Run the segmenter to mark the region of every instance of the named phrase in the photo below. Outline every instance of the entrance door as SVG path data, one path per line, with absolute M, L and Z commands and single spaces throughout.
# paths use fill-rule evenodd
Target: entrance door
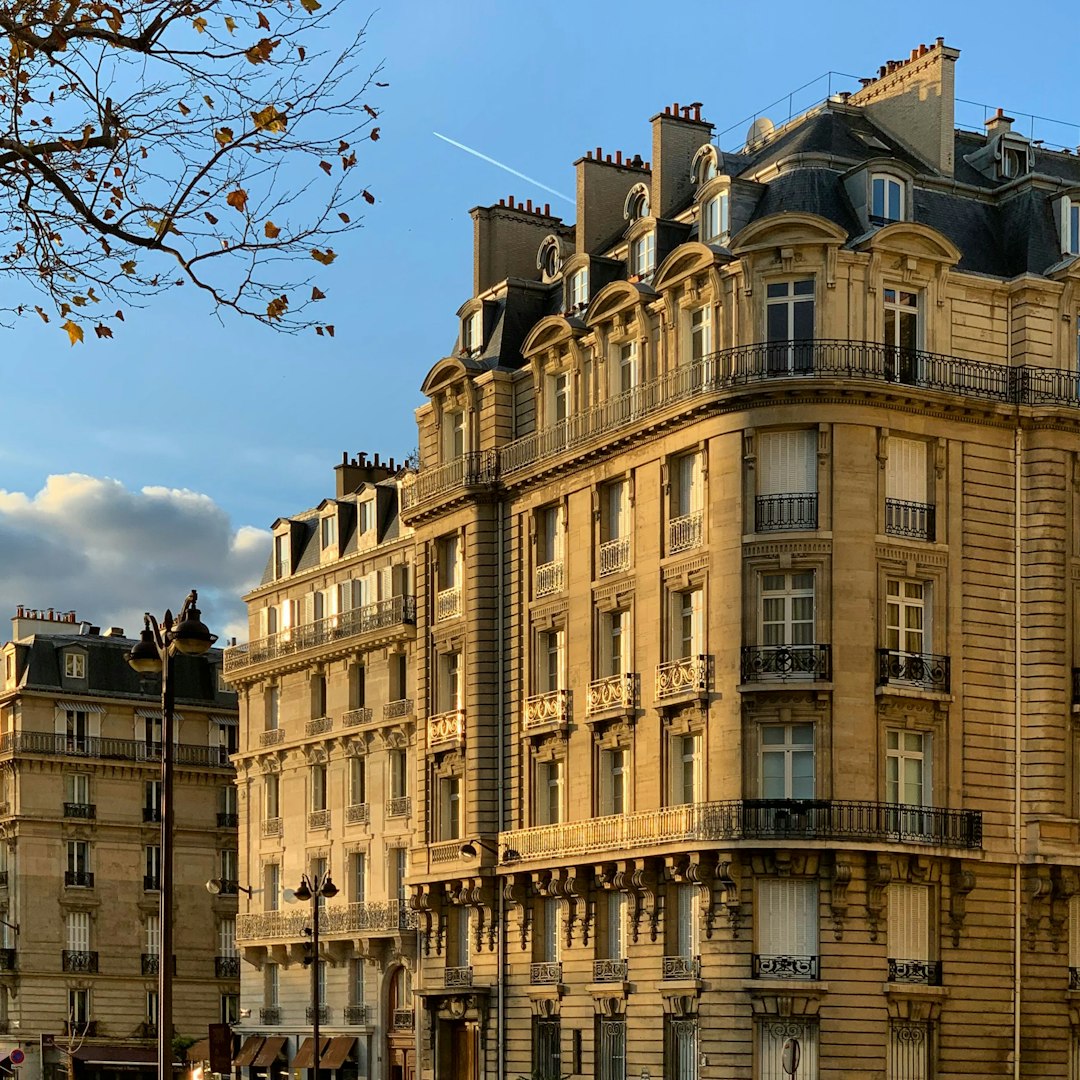
M 438 1031 L 438 1067 L 436 1071 L 436 1080 L 479 1080 L 478 1026 L 475 1022 L 460 1020 L 440 1020 Z

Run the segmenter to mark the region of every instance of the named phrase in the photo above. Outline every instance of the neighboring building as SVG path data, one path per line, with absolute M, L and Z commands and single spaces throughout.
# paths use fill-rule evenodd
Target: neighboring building
M 242 954 L 243 1041 L 236 1062 L 252 1076 L 273 1077 L 313 1065 L 311 962 L 318 962 L 321 1034 L 329 1040 L 320 1058 L 324 1077 L 387 1076 L 404 1080 L 416 1057 L 412 984 L 416 966 L 416 914 L 408 906 L 405 879 L 415 817 L 415 614 L 412 536 L 397 516 L 401 478 L 395 464 L 361 456 L 336 466 L 336 497 L 273 525 L 273 550 L 262 584 L 247 596 L 252 641 L 225 650 L 225 675 L 239 691 L 241 726 L 239 772 L 241 874 L 254 890 L 238 919 L 237 938 Z M 293 895 L 303 874 L 318 875 L 329 871 L 340 893 L 326 902 L 320 920 L 321 954 L 311 956 L 311 903 L 297 903 Z
M 160 678 L 141 677 L 125 660 L 134 642 L 116 628 L 104 632 L 68 613 L 20 610 L 13 620 L 12 640 L 0 650 L 0 927 L 0 1020 L 4 1069 L 16 1046 L 27 1055 L 21 1074 L 32 1080 L 70 1075 L 91 1080 L 114 1076 L 119 1062 L 126 1077 L 155 1077 L 159 921 L 161 725 Z M 208 1025 L 239 1018 L 239 962 L 235 949 L 237 821 L 235 774 L 228 755 L 237 748 L 236 696 L 221 680 L 221 651 L 213 650 L 202 658 L 176 657 L 175 884 L 174 1028 L 180 1037 L 204 1038 Z M 210 897 L 204 883 L 222 877 L 221 896 Z

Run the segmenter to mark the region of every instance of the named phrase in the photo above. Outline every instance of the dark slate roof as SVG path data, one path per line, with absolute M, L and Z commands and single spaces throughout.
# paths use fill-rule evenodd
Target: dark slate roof
M 780 211 L 796 211 L 814 213 L 834 222 L 853 237 L 862 231 L 848 200 L 838 172 L 820 168 L 785 170 L 768 184 L 751 217 L 755 220 Z
M 982 201 L 948 193 L 923 189 L 916 185 L 914 192 L 914 220 L 937 230 L 953 242 L 961 252 L 959 269 L 1007 277 L 1002 251 L 1000 217 L 997 207 Z

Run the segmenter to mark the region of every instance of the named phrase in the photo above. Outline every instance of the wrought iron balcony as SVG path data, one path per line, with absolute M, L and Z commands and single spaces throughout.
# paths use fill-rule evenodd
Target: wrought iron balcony
M 160 763 L 161 753 L 160 743 L 122 739 L 91 737 L 72 738 L 64 734 L 33 731 L 16 731 L 0 735 L 0 755 L 35 755 L 48 757 L 113 760 Z M 175 745 L 174 762 L 177 767 L 203 768 L 233 768 L 227 757 L 223 759 L 219 747 L 196 744 L 179 743 Z
M 570 702 L 569 691 L 562 688 L 533 695 L 526 699 L 524 713 L 524 727 L 526 732 L 539 729 L 545 730 L 554 727 L 565 727 L 570 721 Z
M 325 934 L 348 933 L 392 933 L 416 929 L 418 916 L 404 901 L 392 900 L 346 904 L 327 904 L 320 914 L 320 932 Z M 242 913 L 237 916 L 236 941 L 241 942 L 275 940 L 306 941 L 305 928 L 310 924 L 310 915 L 304 911 L 277 910 L 254 913 Z
M 819 958 L 815 955 L 788 955 L 784 954 L 772 955 L 754 954 L 752 960 L 752 973 L 754 978 L 771 979 L 794 979 L 815 980 L 819 978 Z
M 66 1037 L 83 1038 L 96 1038 L 98 1031 L 98 1022 L 95 1020 L 68 1020 L 64 1022 L 64 1033 Z
M 238 813 L 230 812 L 223 812 L 219 811 L 217 814 L 217 824 L 218 828 L 237 828 L 239 824 L 239 817 Z
M 94 876 L 93 872 L 81 870 L 66 870 L 64 877 L 65 887 L 93 888 L 94 884 Z
M 435 621 L 440 622 L 460 616 L 462 612 L 462 590 L 460 586 L 453 586 L 437 591 L 435 599 Z
M 307 830 L 312 831 L 325 830 L 331 828 L 331 811 L 324 809 L 309 812 L 307 816 Z
M 0 948 L 0 972 L 12 972 L 16 970 L 16 950 L 13 948 Z
M 933 505 L 896 499 L 885 498 L 885 530 L 887 534 L 902 537 L 930 541 L 935 541 L 936 521 L 936 511 Z
M 348 727 L 361 726 L 372 722 L 373 714 L 372 709 L 368 707 L 362 707 L 349 710 L 342 715 L 342 727 Z
M 259 1013 L 260 1023 L 265 1025 L 274 1026 L 281 1024 L 281 1010 L 279 1006 L 265 1006 L 260 1008 Z
M 326 716 L 314 718 L 305 723 L 305 736 L 311 737 L 331 732 L 333 728 L 333 721 L 332 717 Z
M 96 817 L 96 805 L 91 803 L 69 802 L 63 803 L 63 814 L 65 818 L 74 818 L 88 820 L 94 820 Z
M 366 803 L 352 804 L 346 807 L 346 822 L 350 824 L 367 824 L 370 820 L 370 805 Z
M 328 1023 L 330 1019 L 330 1006 L 323 1004 L 318 1007 L 318 1018 L 321 1023 Z M 306 1021 L 310 1024 L 316 1019 L 316 1010 L 314 1006 L 308 1005 L 305 1010 Z
M 701 964 L 699 956 L 662 956 L 662 980 L 669 980 L 699 978 Z
M 429 717 L 427 725 L 427 739 L 429 748 L 446 744 L 459 744 L 465 740 L 465 712 L 461 709 L 455 709 L 437 714 Z
M 536 566 L 534 576 L 534 597 L 539 598 L 553 594 L 562 590 L 564 586 L 564 564 L 562 558 Z
M 98 973 L 98 952 L 81 950 L 62 950 L 62 968 L 63 972 L 80 973 Z
M 941 965 L 939 961 L 896 959 L 889 957 L 888 962 L 888 982 L 914 983 L 935 986 L 941 985 Z
M 372 1011 L 371 1007 L 365 1004 L 344 1005 L 343 1012 L 343 1020 L 346 1025 L 366 1025 L 372 1023 Z
M 631 561 L 631 550 L 629 537 L 619 537 L 600 543 L 598 551 L 598 576 L 602 577 L 629 569 Z
M 264 730 L 259 735 L 259 744 L 260 748 L 264 748 L 276 745 L 284 741 L 285 736 L 285 732 L 282 727 L 275 727 Z
M 412 812 L 412 802 L 410 796 L 398 796 L 386 799 L 385 810 L 385 816 L 388 818 L 403 818 L 410 817 Z
M 159 953 L 143 953 L 141 956 L 141 972 L 143 976 L 158 975 L 160 968 Z
M 407 718 L 412 715 L 414 711 L 414 705 L 412 699 L 408 698 L 397 699 L 397 700 L 385 703 L 383 707 L 383 719 L 388 720 Z
M 697 655 L 666 662 L 656 666 L 655 695 L 657 700 L 688 695 L 704 695 L 709 689 L 710 658 L 706 655 Z
M 415 1011 L 411 1008 L 395 1008 L 391 1016 L 391 1026 L 393 1030 L 401 1031 L 404 1030 L 413 1030 L 415 1025 Z
M 238 979 L 240 976 L 240 958 L 237 956 L 215 956 L 214 960 L 215 972 L 215 977 L 219 979 Z
M 785 493 L 787 494 L 760 495 L 755 498 L 755 532 L 807 530 L 816 530 L 818 526 L 818 493 Z
M 561 983 L 562 977 L 562 962 L 551 962 L 545 961 L 532 963 L 530 967 L 530 982 L 535 985 L 548 985 Z
M 591 681 L 587 689 L 586 716 L 592 716 L 614 710 L 632 710 L 636 703 L 636 673 L 623 673 Z
M 699 510 L 669 520 L 668 537 L 668 554 L 674 554 L 700 547 L 703 541 L 703 511 Z
M 161 812 L 159 807 L 144 806 L 142 810 L 142 819 L 144 823 L 160 823 L 161 819 Z
M 622 982 L 628 979 L 628 960 L 624 958 L 594 959 L 592 977 L 594 983 Z
M 470 488 L 494 484 L 499 478 L 499 456 L 497 451 L 467 452 L 442 465 L 431 468 L 422 468 L 411 481 L 407 481 L 401 488 L 401 508 L 403 515 L 415 512 L 427 502 L 434 504 L 444 498 L 452 498 Z
M 911 653 L 894 650 L 878 649 L 878 685 L 896 685 L 949 693 L 950 687 L 950 657 L 925 653 Z
M 411 596 L 396 596 L 295 627 L 290 627 L 263 638 L 226 648 L 223 657 L 223 671 L 228 674 L 248 667 L 288 657 L 311 650 L 369 635 L 380 635 L 415 622 L 415 598 Z
M 1080 968 L 1070 966 L 1069 971 L 1069 984 L 1068 988 L 1071 990 L 1080 990 Z
M 471 965 L 466 966 L 453 966 L 444 968 L 444 987 L 448 988 L 461 987 L 465 988 L 473 986 L 473 969 Z
M 144 891 L 160 891 L 160 875 L 156 874 L 145 874 L 143 878 L 143 887 Z
M 628 851 L 680 843 L 723 842 L 777 840 L 888 842 L 975 849 L 982 844 L 982 817 L 981 812 L 873 802 L 830 800 L 762 800 L 693 803 L 634 813 L 613 815 L 503 832 L 499 836 L 499 849 L 515 852 L 515 861 L 562 859 L 614 851 Z
M 261 823 L 261 835 L 265 838 L 280 837 L 283 833 L 283 820 L 280 816 L 263 819 Z
M 827 644 L 807 644 L 801 645 L 743 646 L 741 653 L 741 678 L 744 683 L 767 681 L 828 681 L 831 677 L 831 647 Z

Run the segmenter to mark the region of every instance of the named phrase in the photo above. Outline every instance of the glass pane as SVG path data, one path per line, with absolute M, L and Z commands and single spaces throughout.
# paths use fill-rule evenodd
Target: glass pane
M 797 296 L 812 296 L 814 292 L 814 279 L 805 279 L 794 282 L 793 293 Z
M 871 216 L 880 217 L 884 216 L 885 194 L 885 182 L 883 178 L 874 178 L 872 182 Z
M 788 295 L 789 286 L 789 282 L 775 282 L 767 285 L 767 297 L 783 297 Z
M 785 784 L 785 753 L 772 751 L 764 753 L 762 757 L 762 797 L 768 799 L 782 799 L 786 797 Z
M 812 751 L 796 751 L 791 754 L 792 780 L 792 786 L 791 797 L 798 799 L 810 799 L 814 797 L 814 755 Z
M 793 745 L 804 746 L 813 746 L 814 738 L 814 728 L 813 724 L 800 724 L 791 726 L 791 741 Z
M 762 745 L 781 745 L 785 742 L 786 728 L 776 725 L 770 725 L 761 728 L 760 733 Z
M 788 321 L 788 305 L 774 304 L 768 307 L 767 318 L 767 341 L 772 342 L 784 341 L 789 338 Z
M 900 205 L 902 187 L 897 181 L 890 181 L 888 187 L 888 217 L 894 221 L 900 221 L 902 216 Z
M 794 317 L 794 332 L 792 336 L 799 340 L 808 340 L 814 336 L 814 304 L 812 300 L 804 300 L 793 305 Z

